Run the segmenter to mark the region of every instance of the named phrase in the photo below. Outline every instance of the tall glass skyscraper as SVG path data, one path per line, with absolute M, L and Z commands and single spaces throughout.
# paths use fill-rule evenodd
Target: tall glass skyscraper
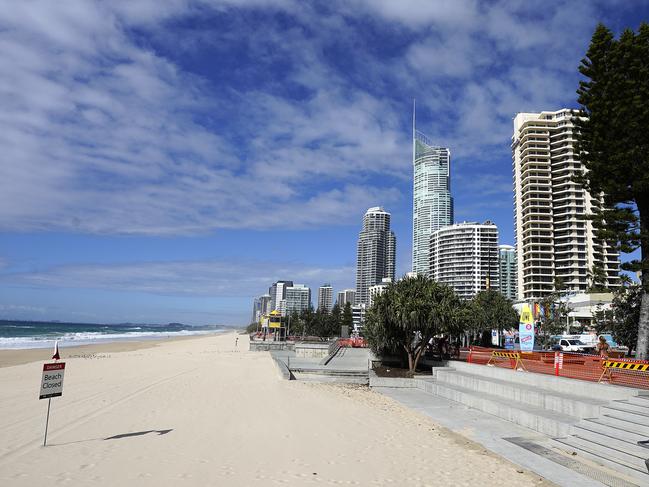
M 451 225 L 453 221 L 453 201 L 450 191 L 450 149 L 433 145 L 427 137 L 416 130 L 413 110 L 413 158 L 414 178 L 413 201 L 413 272 L 424 275 L 430 275 L 430 237 L 434 231 L 444 226 Z
M 517 259 L 515 247 L 508 245 L 499 245 L 499 287 L 500 291 L 504 296 L 516 302 L 518 289 L 517 282 Z

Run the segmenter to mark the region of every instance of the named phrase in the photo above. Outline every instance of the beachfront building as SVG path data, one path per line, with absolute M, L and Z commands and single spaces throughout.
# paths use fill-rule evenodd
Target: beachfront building
M 261 303 L 259 298 L 254 298 L 253 303 L 252 314 L 250 323 L 259 323 L 262 314 L 261 309 Z
M 498 259 L 499 271 L 499 290 L 504 296 L 513 301 L 517 301 L 517 277 L 516 254 L 515 247 L 508 245 L 499 245 L 498 249 L 499 255 Z
M 271 298 L 270 294 L 264 294 L 259 297 L 261 315 L 265 315 L 269 314 L 272 310 L 271 305 Z
M 363 218 L 363 222 L 357 245 L 357 260 L 355 304 L 368 304 L 368 287 L 381 283 L 385 277 L 394 280 L 395 270 L 396 237 L 390 229 L 390 221 L 391 215 L 381 207 L 372 207 L 367 210 Z
M 310 288 L 302 284 L 296 284 L 286 288 L 286 295 L 284 309 L 282 310 L 282 316 L 287 316 L 292 314 L 295 312 L 299 313 L 309 309 L 311 305 L 311 292 Z
M 423 134 L 417 131 L 415 127 L 415 118 L 413 112 L 413 169 L 414 173 L 413 186 L 413 236 L 412 271 L 418 274 L 430 275 L 430 238 L 433 232 L 442 227 L 453 223 L 453 201 L 450 190 L 450 152 L 448 148 L 436 146 Z
M 375 285 L 368 288 L 368 302 L 367 306 L 368 308 L 372 306 L 374 301 L 377 296 L 383 293 L 392 282 L 391 278 L 384 278 L 381 283 Z
M 281 303 L 286 297 L 286 288 L 293 285 L 293 281 L 280 280 L 274 283 L 269 289 L 269 294 L 271 297 L 271 311 L 275 310 L 279 310 Z
M 430 277 L 436 281 L 447 284 L 452 287 L 462 299 L 472 299 L 478 292 L 488 289 L 498 289 L 499 284 L 498 251 L 498 230 L 496 225 L 489 220 L 482 224 L 471 222 L 459 223 L 441 228 L 432 233 L 430 240 Z
M 352 289 L 345 289 L 337 293 L 337 304 L 342 310 L 348 302 L 351 306 L 355 304 L 356 294 L 356 290 Z
M 584 293 L 589 285 L 589 273 L 594 269 L 602 270 L 605 280 L 604 285 L 610 288 L 619 287 L 619 255 L 612 246 L 596 237 L 592 222 L 585 217 L 599 208 L 601 200 L 589 194 L 583 187 L 573 180 L 573 176 L 582 172 L 583 168 L 575 153 L 574 119 L 577 115 L 572 109 L 563 109 L 556 111 L 546 111 L 538 113 L 518 113 L 514 119 L 514 129 L 512 144 L 515 210 L 515 232 L 516 238 L 518 299 L 527 301 L 541 298 L 551 293 L 559 281 L 566 290 Z
M 333 305 L 333 287 L 329 284 L 325 284 L 319 287 L 318 292 L 318 304 L 317 309 L 328 313 L 332 311 Z
M 367 306 L 363 303 L 351 306 L 352 315 L 353 331 L 356 333 L 360 332 L 364 323 Z

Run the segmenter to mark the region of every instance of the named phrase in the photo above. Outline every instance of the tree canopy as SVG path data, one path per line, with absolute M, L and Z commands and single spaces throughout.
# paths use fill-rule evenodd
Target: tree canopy
M 622 287 L 615 292 L 612 304 L 610 309 L 597 311 L 594 315 L 596 328 L 598 333 L 610 332 L 615 340 L 619 343 L 628 347 L 630 352 L 636 346 L 638 335 L 638 328 L 637 324 L 639 320 L 642 294 L 642 287 L 636 284 Z
M 372 306 L 367 313 L 364 325 L 364 335 L 372 351 L 378 354 L 406 352 L 408 359 L 409 371 L 413 374 L 422 353 L 429 342 L 435 334 L 446 333 L 453 329 L 457 318 L 457 310 L 461 307 L 459 299 L 453 290 L 449 287 L 422 276 L 408 277 L 388 286 L 386 290 L 376 298 Z
M 629 253 L 640 248 L 640 258 L 624 264 L 623 269 L 642 272 L 642 287 L 641 308 L 638 320 L 637 358 L 649 359 L 649 120 L 649 24 L 642 23 L 637 34 L 627 28 L 616 41 L 611 31 L 602 24 L 597 26 L 585 57 L 581 62 L 579 71 L 586 78 L 580 82 L 577 92 L 582 115 L 577 122 L 577 150 L 585 171 L 579 180 L 593 196 L 603 198 L 603 205 L 595 210 L 592 217 L 598 229 L 598 236 L 606 241 L 616 242 L 621 252 Z
M 481 333 L 481 344 L 487 346 L 491 346 L 491 331 L 495 329 L 502 331 L 506 329 L 516 328 L 519 321 L 519 316 L 513 307 L 512 302 L 499 292 L 492 289 L 479 292 L 468 304 L 470 312 L 471 328 L 476 331 Z

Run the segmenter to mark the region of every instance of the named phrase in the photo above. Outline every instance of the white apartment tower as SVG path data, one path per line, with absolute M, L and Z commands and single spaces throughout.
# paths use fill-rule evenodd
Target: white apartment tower
M 589 273 L 595 265 L 606 273 L 608 287 L 619 286 L 619 256 L 610 245 L 596 238 L 592 222 L 584 217 L 598 207 L 600 200 L 592 196 L 571 178 L 575 175 L 582 172 L 583 168 L 574 151 L 575 138 L 574 111 L 567 109 L 537 113 L 520 113 L 515 116 L 512 141 L 515 211 L 515 230 L 516 238 L 518 299 L 525 300 L 539 299 L 553 291 L 555 284 L 559 279 L 568 291 L 585 292 L 589 284 Z
M 367 308 L 371 308 L 376 298 L 384 292 L 389 286 L 393 281 L 389 278 L 384 278 L 381 283 L 375 285 L 368 288 L 368 299 Z
M 429 275 L 430 251 L 429 246 L 431 234 L 436 230 L 453 223 L 453 201 L 450 191 L 450 149 L 436 146 L 425 136 L 416 130 L 414 110 L 413 112 L 413 237 L 412 271 L 418 274 Z
M 513 301 L 517 301 L 517 269 L 516 252 L 515 247 L 508 245 L 499 245 L 499 290 L 504 296 Z
M 325 284 L 319 287 L 318 292 L 318 305 L 317 309 L 328 313 L 331 312 L 333 305 L 333 287 L 329 284 Z
M 271 298 L 270 303 L 270 311 L 277 310 L 281 310 L 282 302 L 286 296 L 286 290 L 288 286 L 293 286 L 293 281 L 281 280 L 272 284 L 269 290 L 269 294 Z
M 356 304 L 368 304 L 368 287 L 381 283 L 384 278 L 394 280 L 395 272 L 395 263 L 396 241 L 394 233 L 390 229 L 390 221 L 391 215 L 381 207 L 372 207 L 367 210 L 363 218 L 363 226 L 358 238 L 357 252 L 356 293 L 355 300 Z
M 296 284 L 291 286 L 286 287 L 285 309 L 281 310 L 283 316 L 288 316 L 295 312 L 307 311 L 311 305 L 311 291 L 309 287 L 301 284 Z
M 430 269 L 430 277 L 439 282 L 449 284 L 462 299 L 472 299 L 478 292 L 488 289 L 498 289 L 498 230 L 496 225 L 489 221 L 482 224 L 471 222 L 459 223 L 437 229 L 431 236 Z

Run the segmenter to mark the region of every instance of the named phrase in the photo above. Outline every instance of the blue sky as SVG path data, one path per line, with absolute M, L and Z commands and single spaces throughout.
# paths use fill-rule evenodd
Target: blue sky
M 452 183 L 456 220 L 494 220 L 499 226 L 502 243 L 513 243 L 510 140 L 514 113 L 575 107 L 578 65 L 598 20 L 617 32 L 649 18 L 648 1 L 585 1 L 357 0 L 314 2 L 285 0 L 65 1 L 0 1 L 0 318 L 113 322 L 167 322 L 241 324 L 249 320 L 252 297 L 264 292 L 275 279 L 291 279 L 314 288 L 330 281 L 336 290 L 354 286 L 355 246 L 362 216 L 367 207 L 381 205 L 391 212 L 397 238 L 398 274 L 411 270 L 411 104 L 417 98 L 419 130 L 452 151 Z

